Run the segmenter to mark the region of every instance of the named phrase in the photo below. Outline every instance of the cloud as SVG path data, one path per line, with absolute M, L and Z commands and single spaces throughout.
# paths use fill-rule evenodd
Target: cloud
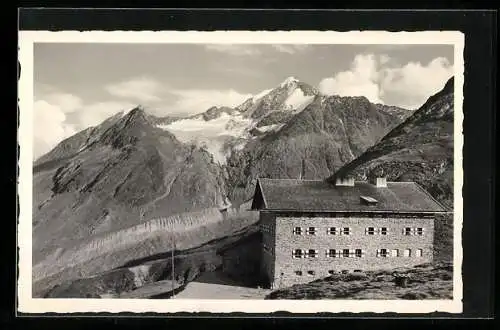
M 289 54 L 295 54 L 299 52 L 303 51 L 309 48 L 309 45 L 305 44 L 290 44 L 292 45 L 284 44 L 274 44 L 276 45 L 272 45 L 272 46 L 276 51 Z
M 205 44 L 205 49 L 209 51 L 213 51 L 227 54 L 235 56 L 253 56 L 260 55 L 261 51 L 257 47 L 253 45 L 249 45 L 227 44 Z
M 135 100 L 142 102 L 155 102 L 160 100 L 158 94 L 162 92 L 162 84 L 153 79 L 151 79 L 144 77 L 140 77 L 138 78 L 134 78 L 130 80 L 108 85 L 105 88 L 107 92 L 114 96 Z
M 426 64 L 415 62 L 410 62 L 402 66 L 390 67 L 391 58 L 386 55 L 359 54 L 354 59 L 349 70 L 340 72 L 331 77 L 324 78 L 319 84 L 319 90 L 324 94 L 329 95 L 352 96 L 365 96 L 372 102 L 394 105 L 410 109 L 416 109 L 424 103 L 427 98 L 439 91 L 453 74 L 453 65 L 443 57 L 436 58 Z
M 89 127 L 98 125 L 106 119 L 122 111 L 127 111 L 133 109 L 137 104 L 127 102 L 107 101 L 97 102 L 88 104 L 81 108 L 76 115 L 72 120 L 74 123 L 75 128 L 79 131 Z
M 185 115 L 203 112 L 213 106 L 237 106 L 253 95 L 245 94 L 232 89 L 223 90 L 201 89 L 180 89 L 161 87 L 159 83 L 151 83 L 151 80 L 144 80 L 136 79 L 106 87 L 111 94 L 120 98 L 86 103 L 78 96 L 60 91 L 55 88 L 47 88 L 38 91 L 36 101 L 34 105 L 35 113 L 34 140 L 34 160 L 52 149 L 61 141 L 78 132 L 89 127 L 98 125 L 111 116 L 121 111 L 127 111 L 138 105 L 133 101 L 139 98 L 143 100 L 155 100 L 153 104 L 147 105 L 148 112 L 161 116 L 167 114 Z M 144 97 L 146 89 L 151 87 L 154 97 Z M 134 86 L 138 87 L 133 96 L 131 88 Z
M 45 101 L 51 104 L 55 104 L 65 113 L 70 113 L 82 107 L 82 100 L 78 97 L 68 93 L 64 93 L 54 92 L 55 93 L 50 93 L 44 96 Z
M 371 54 L 366 55 L 362 54 L 355 57 L 350 69 L 350 70 L 337 73 L 334 77 L 324 78 L 319 84 L 319 89 L 321 93 L 328 95 L 353 96 L 364 96 L 374 103 L 381 103 L 381 92 L 377 81 L 379 77 L 377 58 Z
M 227 60 L 226 62 L 214 64 L 210 69 L 216 74 L 225 73 L 231 75 L 238 75 L 250 77 L 258 77 L 263 75 L 263 72 L 258 68 L 246 66 L 238 65 L 228 65 Z
M 233 89 L 223 90 L 193 89 L 186 89 L 184 90 L 172 90 L 170 91 L 177 99 L 171 107 L 176 112 L 187 114 L 193 114 L 202 112 L 213 106 L 228 106 L 233 107 L 239 105 L 252 96 L 252 94 L 243 94 Z
M 48 102 L 44 100 L 37 100 L 34 104 L 34 153 L 33 157 L 36 159 L 47 152 L 63 139 L 70 136 L 76 132 L 73 126 L 65 124 L 66 116 L 62 107 Z
M 393 100 L 398 101 L 399 105 L 408 108 L 417 108 L 425 102 L 427 98 L 441 90 L 446 82 L 454 73 L 452 64 L 445 58 L 440 57 L 432 60 L 426 65 L 416 62 L 411 62 L 399 68 L 388 68 L 384 70 L 384 76 L 381 81 L 381 87 L 386 95 Z

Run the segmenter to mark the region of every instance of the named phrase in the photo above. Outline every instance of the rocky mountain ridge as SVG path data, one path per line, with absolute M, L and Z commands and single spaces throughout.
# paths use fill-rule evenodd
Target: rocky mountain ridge
M 99 233 L 111 232 L 132 226 L 157 216 L 166 216 L 179 213 L 226 205 L 227 196 L 222 169 L 213 162 L 210 154 L 196 147 L 182 144 L 169 132 L 156 128 L 141 109 L 136 108 L 124 116 L 107 121 L 97 127 L 72 137 L 62 142 L 46 156 L 39 159 L 34 165 L 33 228 L 34 261 L 42 258 L 55 249 Z
M 361 180 L 373 175 L 385 175 L 389 180 L 398 181 L 415 181 L 419 183 L 441 202 L 451 208 L 453 203 L 453 173 L 454 141 L 453 137 L 454 131 L 454 79 L 451 77 L 440 92 L 432 96 L 416 111 L 403 122 L 393 129 L 378 142 L 369 148 L 357 158 L 343 166 L 329 179 L 333 181 L 336 176 L 355 176 Z

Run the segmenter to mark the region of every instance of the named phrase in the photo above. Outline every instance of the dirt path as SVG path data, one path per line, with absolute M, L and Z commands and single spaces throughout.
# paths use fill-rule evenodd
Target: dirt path
M 174 299 L 262 299 L 272 291 L 270 290 L 246 287 L 239 285 L 232 280 L 228 278 L 221 272 L 207 272 L 194 281 L 189 283 L 182 291 L 175 295 Z

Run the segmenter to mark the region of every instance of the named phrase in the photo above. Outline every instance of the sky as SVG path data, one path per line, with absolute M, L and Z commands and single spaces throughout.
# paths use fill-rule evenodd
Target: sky
M 292 76 L 317 88 L 325 95 L 364 96 L 373 102 L 413 109 L 422 105 L 428 97 L 439 91 L 453 74 L 453 62 L 454 50 L 452 45 L 336 45 L 278 44 L 274 45 L 250 44 L 123 44 L 83 43 L 37 43 L 34 47 L 34 87 L 35 105 L 34 159 L 49 151 L 64 139 L 88 127 L 97 125 L 113 114 L 141 105 L 150 113 L 158 116 L 175 115 L 188 115 L 202 112 L 213 106 L 237 106 L 253 95 L 276 86 L 288 77 Z

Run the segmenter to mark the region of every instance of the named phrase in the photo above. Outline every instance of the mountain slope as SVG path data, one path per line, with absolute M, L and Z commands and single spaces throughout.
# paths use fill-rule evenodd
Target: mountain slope
M 202 113 L 188 117 L 154 117 L 137 108 L 116 115 L 63 141 L 47 154 L 38 159 L 33 166 L 33 246 L 34 278 L 38 281 L 37 288 L 48 287 L 60 280 L 90 276 L 100 269 L 119 266 L 131 258 L 162 252 L 170 246 L 170 237 L 164 233 L 166 226 L 162 221 L 156 228 L 154 219 L 178 215 L 177 231 L 181 233 L 190 226 L 188 212 L 200 211 L 196 217 L 196 227 L 180 246 L 195 247 L 205 240 L 229 235 L 244 224 L 256 222 L 254 215 L 244 215 L 244 222 L 228 216 L 215 224 L 210 221 L 222 215 L 208 216 L 208 211 L 244 202 L 252 196 L 255 177 L 295 178 L 300 174 L 301 162 L 305 159 L 305 178 L 324 178 L 359 155 L 399 123 L 406 110 L 373 104 L 363 97 L 321 96 L 314 88 L 294 78 L 288 78 L 276 88 L 264 91 L 235 108 L 213 107 Z M 140 231 L 143 235 L 139 241 L 136 237 Z
M 219 166 L 211 161 L 211 155 L 198 148 L 182 144 L 171 134 L 156 127 L 141 109 L 137 108 L 122 116 L 116 116 L 96 127 L 77 134 L 62 142 L 48 154 L 40 158 L 34 165 L 33 218 L 33 257 L 35 263 L 54 251 L 76 243 L 93 235 L 116 231 L 155 217 L 221 206 L 227 203 L 223 174 Z
M 205 112 L 182 119 L 159 123 L 158 127 L 168 131 L 175 135 L 179 140 L 185 143 L 193 143 L 205 149 L 212 154 L 218 163 L 225 164 L 227 158 L 234 149 L 241 149 L 253 136 L 272 133 L 312 102 L 314 98 L 318 93 L 316 89 L 290 76 L 274 89 L 266 90 L 247 100 L 237 108 L 223 107 L 212 107 Z
M 250 198 L 254 188 L 256 176 L 275 178 L 298 178 L 301 174 L 301 162 L 305 161 L 304 179 L 322 179 L 328 176 L 343 165 L 357 157 L 366 149 L 374 144 L 392 128 L 401 123 L 399 118 L 382 110 L 363 97 L 345 97 L 316 95 L 310 103 L 301 111 L 288 118 L 284 123 L 280 123 L 278 129 L 267 134 L 256 135 L 240 150 L 234 150 L 227 162 L 230 198 L 237 200 Z
M 452 207 L 453 199 L 453 135 L 454 81 L 452 77 L 440 92 L 431 97 L 411 116 L 403 123 L 392 130 L 378 143 L 370 148 L 356 159 L 340 169 L 335 176 L 353 175 L 359 178 L 365 178 L 370 175 L 383 174 L 390 180 L 397 181 L 416 181 L 426 189 L 436 198 L 448 207 Z
M 377 141 L 412 112 L 404 109 L 371 103 L 364 97 L 351 97 L 325 96 L 309 85 L 290 76 L 275 88 L 263 91 L 235 108 L 221 107 L 213 107 L 200 114 L 157 126 L 175 135 L 177 139 L 185 143 L 193 143 L 205 149 L 214 156 L 214 160 L 227 170 L 227 181 L 229 198 L 233 201 L 240 202 L 249 199 L 253 190 L 254 179 L 258 176 L 265 176 L 279 178 L 295 178 L 299 175 L 302 159 L 306 161 L 306 178 L 321 179 L 328 176 L 343 165 L 352 160 Z

